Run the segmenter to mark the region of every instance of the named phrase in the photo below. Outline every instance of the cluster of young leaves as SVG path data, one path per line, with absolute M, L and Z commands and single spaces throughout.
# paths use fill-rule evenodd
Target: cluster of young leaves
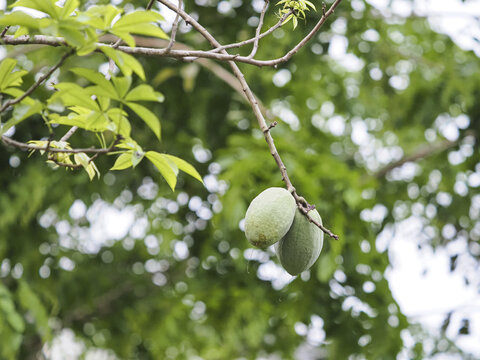
M 80 0 L 66 0 L 62 8 L 55 0 L 19 0 L 9 6 L 10 9 L 20 7 L 31 9 L 43 13 L 44 17 L 35 17 L 23 11 L 14 11 L 8 14 L 3 14 L 0 18 L 0 25 L 17 27 L 14 36 L 38 34 L 63 38 L 67 44 L 75 48 L 78 56 L 87 55 L 96 49 L 96 44 L 101 36 L 108 33 L 120 37 L 128 46 L 135 47 L 135 41 L 132 34 L 149 36 L 167 39 L 168 37 L 163 30 L 152 23 L 163 20 L 161 14 L 151 11 L 137 11 L 118 17 L 122 14 L 123 10 L 111 5 L 90 6 L 86 11 L 79 11 Z
M 22 95 L 24 91 L 18 87 L 22 85 L 23 81 L 22 77 L 29 72 L 25 70 L 20 70 L 14 71 L 17 64 L 17 60 L 7 58 L 0 63 L 0 97 L 2 94 L 16 98 Z M 11 119 L 2 124 L 0 128 L 0 135 L 3 135 L 7 130 L 34 114 L 39 113 L 42 108 L 41 102 L 32 98 L 27 96 L 22 102 L 15 106 Z M 0 121 L 1 119 L 1 112 L 0 114 Z
M 93 85 L 82 87 L 76 82 L 61 82 L 54 85 L 55 91 L 45 103 L 27 97 L 14 106 L 12 117 L 1 128 L 1 134 L 33 115 L 40 114 L 49 127 L 53 124 L 75 126 L 96 134 L 102 147 L 107 148 L 105 137 L 110 133 L 116 138 L 114 145 L 121 150 L 114 153 L 121 154 L 112 169 L 119 170 L 138 165 L 145 155 L 155 165 L 170 187 L 174 190 L 178 171 L 182 170 L 201 181 L 201 176 L 190 164 L 176 157 L 151 151 L 145 152 L 142 148 L 131 136 L 131 123 L 126 107 L 143 120 L 159 140 L 161 139 L 161 125 L 157 116 L 140 102 L 163 102 L 164 96 L 145 83 L 132 87 L 132 79 L 133 73 L 145 82 L 145 72 L 140 62 L 134 57 L 110 46 L 97 46 L 100 36 L 107 34 L 115 35 L 131 47 L 135 46 L 134 34 L 164 38 L 169 38 L 155 23 L 164 19 L 160 14 L 152 11 L 137 11 L 121 16 L 123 10 L 111 5 L 92 6 L 83 12 L 78 9 L 79 0 L 67 0 L 61 8 L 54 0 L 17 0 L 10 8 L 24 7 L 42 12 L 46 17 L 39 18 L 22 11 L 15 11 L 0 15 L 0 25 L 15 26 L 14 36 L 41 34 L 63 39 L 69 47 L 74 48 L 76 56 L 87 56 L 97 49 L 117 65 L 123 76 L 112 76 L 108 79 L 97 71 L 82 67 L 69 69 L 72 73 Z M 22 84 L 22 77 L 28 73 L 24 70 L 15 70 L 17 63 L 12 59 L 6 59 L 0 65 L 0 93 L 17 98 L 25 92 L 18 87 Z M 49 155 L 48 161 L 65 166 L 81 164 L 91 178 L 100 173 L 92 160 L 84 153 L 57 153 Z M 73 149 L 68 142 L 40 141 L 31 141 L 36 145 L 54 148 Z
M 310 11 L 310 8 L 316 11 L 315 5 L 311 2 L 307 0 L 282 0 L 277 3 L 277 6 L 283 5 L 282 9 L 278 12 L 280 17 L 291 12 L 293 12 L 285 19 L 284 24 L 285 24 L 292 20 L 293 24 L 293 30 L 297 27 L 298 23 L 298 19 L 304 20 L 306 15 L 306 11 Z

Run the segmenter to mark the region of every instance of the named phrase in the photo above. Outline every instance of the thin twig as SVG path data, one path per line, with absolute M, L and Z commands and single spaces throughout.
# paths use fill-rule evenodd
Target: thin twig
M 459 144 L 460 141 L 464 139 L 463 137 L 453 141 L 445 140 L 437 143 L 422 147 L 418 149 L 410 155 L 405 156 L 400 159 L 399 160 L 389 164 L 375 173 L 374 176 L 378 178 L 378 177 L 382 177 L 392 170 L 401 166 L 408 162 L 415 162 L 422 159 L 433 155 L 446 150 Z M 473 132 L 469 132 L 464 136 L 474 136 Z
M 173 46 L 175 41 L 176 35 L 178 28 L 180 17 L 181 16 L 177 13 L 173 23 L 172 28 L 170 39 L 170 41 L 166 49 L 167 54 L 171 50 Z M 179 0 L 178 8 L 182 8 L 182 1 L 184 0 Z
M 78 126 L 72 126 L 72 128 L 59 140 L 61 141 L 65 141 L 65 142 L 75 133 L 78 128 Z
M 265 132 L 269 131 L 277 125 L 279 124 L 277 123 L 279 122 L 275 121 L 269 125 L 267 129 L 264 130 L 264 132 Z
M 131 54 L 153 56 L 157 57 L 196 58 L 206 58 L 215 59 L 221 61 L 228 61 L 235 60 L 235 62 L 240 62 L 258 66 L 276 66 L 287 61 L 303 47 L 318 31 L 342 0 L 336 0 L 325 14 L 321 18 L 307 36 L 304 37 L 298 44 L 282 57 L 269 60 L 261 60 L 251 59 L 245 56 L 231 55 L 223 51 L 224 49 L 221 45 L 217 46 L 211 51 L 194 51 L 174 50 L 166 51 L 166 49 L 148 48 L 137 47 L 133 48 L 126 46 L 119 46 L 118 50 Z M 34 36 L 23 36 L 16 38 L 12 36 L 6 36 L 2 39 L 4 44 L 9 44 L 13 45 L 22 44 L 41 44 L 55 46 L 60 46 L 65 45 L 63 39 L 48 37 L 40 35 Z M 167 1 L 165 2 L 158 0 L 175 12 L 177 8 L 173 4 Z M 101 43 L 97 43 L 97 48 L 104 46 L 110 46 L 112 45 Z M 215 53 L 216 48 L 221 48 L 220 53 Z M 194 19 L 181 10 L 179 10 L 192 19 Z M 255 42 L 254 38 L 249 42 Z M 249 43 L 247 40 L 245 43 Z
M 150 0 L 146 8 L 146 10 L 151 10 L 152 7 L 156 0 Z
M 259 40 L 275 31 L 278 28 L 282 26 L 286 18 L 293 13 L 293 10 L 288 11 L 290 12 L 284 14 L 278 21 L 278 22 L 266 31 L 263 33 L 259 35 L 254 37 L 240 42 L 224 45 L 208 51 L 211 52 L 216 53 L 219 52 L 225 49 L 238 48 L 243 46 L 254 42 L 257 40 Z
M 235 61 L 231 60 L 228 62 L 238 80 L 239 80 L 247 97 L 268 145 L 271 154 L 274 158 L 279 168 L 288 191 L 290 191 L 294 197 L 299 208 L 306 217 L 328 235 L 336 240 L 339 237 L 313 219 L 308 214 L 309 205 L 305 206 L 306 201 L 298 195 L 291 181 L 288 176 L 287 170 L 275 146 L 273 138 L 270 133 L 269 128 L 258 105 L 258 103 L 245 78 Z M 221 47 L 221 45 L 204 27 L 188 14 L 181 9 L 176 7 L 167 0 L 157 0 L 180 15 L 184 20 L 192 25 L 214 48 Z M 328 11 L 331 13 L 341 0 L 337 0 Z M 222 50 L 222 54 L 228 54 L 226 50 Z M 303 42 L 309 41 L 304 39 Z
M 263 26 L 264 17 L 269 4 L 269 0 L 265 0 L 264 6 L 261 12 L 259 20 L 259 23 L 256 29 L 254 44 L 251 53 L 246 57 L 252 59 L 253 58 L 258 50 L 259 38 L 262 26 Z
M 7 26 L 6 26 L 0 34 L 0 38 L 3 38 L 6 34 L 8 31 L 10 27 L 10 25 L 9 25 Z
M 39 78 L 26 92 L 17 98 L 7 100 L 0 109 L 0 113 L 4 112 L 7 108 L 20 102 L 28 96 L 46 80 L 55 70 L 59 68 L 68 57 L 74 53 L 73 49 L 63 55 L 59 62 L 55 65 L 46 73 Z

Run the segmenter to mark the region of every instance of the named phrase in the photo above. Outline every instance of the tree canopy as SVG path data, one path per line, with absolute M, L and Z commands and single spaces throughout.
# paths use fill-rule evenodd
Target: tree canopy
M 451 271 L 461 272 L 467 283 L 479 283 L 474 274 L 480 261 L 480 183 L 479 130 L 480 63 L 474 52 L 461 49 L 447 36 L 434 31 L 425 17 L 387 15 L 364 1 L 313 3 L 303 0 L 272 2 L 210 1 L 180 2 L 181 9 L 168 1 L 18 0 L 1 12 L 0 127 L 3 145 L 0 149 L 0 359 L 50 357 L 53 339 L 71 330 L 86 352 L 104 348 L 112 358 L 159 359 L 220 359 L 241 358 L 396 359 L 398 354 L 419 359 L 449 352 L 469 358 L 446 333 L 452 313 L 446 313 L 443 332 L 435 338 L 402 313 L 391 292 L 385 273 L 390 264 L 387 247 L 376 241 L 382 232 L 396 230 L 405 219 L 415 218 L 423 225 L 418 247 L 440 248 L 454 241 L 465 243 L 464 250 L 451 256 Z M 292 279 L 281 267 L 272 249 L 253 249 L 244 237 L 243 221 L 249 202 L 263 190 L 274 185 L 291 189 L 300 208 L 302 197 L 321 214 L 326 234 L 321 256 L 311 269 Z M 469 331 L 468 322 L 454 333 L 468 337 Z M 434 346 L 424 346 L 425 339 L 433 340 Z

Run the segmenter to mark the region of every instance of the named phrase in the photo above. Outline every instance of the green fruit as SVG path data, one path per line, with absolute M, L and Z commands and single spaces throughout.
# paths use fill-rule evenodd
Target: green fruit
M 312 223 L 303 215 L 301 211 L 297 209 L 292 225 L 287 233 L 276 245 L 276 252 L 280 262 L 287 272 L 292 275 L 296 275 L 310 268 L 318 258 L 323 245 L 323 232 L 317 226 Z M 310 216 L 321 224 L 322 222 L 321 218 L 316 209 L 307 212 Z
M 248 240 L 252 245 L 262 248 L 265 248 L 279 241 L 287 232 L 292 224 L 295 215 L 296 205 L 295 199 L 285 188 L 273 187 L 265 190 L 252 200 L 247 210 L 245 218 L 245 233 Z

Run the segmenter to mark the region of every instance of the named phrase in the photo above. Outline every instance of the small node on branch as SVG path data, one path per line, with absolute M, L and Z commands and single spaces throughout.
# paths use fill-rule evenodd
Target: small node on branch
M 278 123 L 279 122 L 275 121 L 269 125 L 268 128 L 263 131 L 265 133 L 269 132 L 271 129 L 278 125 Z
M 323 17 L 326 17 L 326 5 L 323 1 L 322 6 L 322 11 Z

